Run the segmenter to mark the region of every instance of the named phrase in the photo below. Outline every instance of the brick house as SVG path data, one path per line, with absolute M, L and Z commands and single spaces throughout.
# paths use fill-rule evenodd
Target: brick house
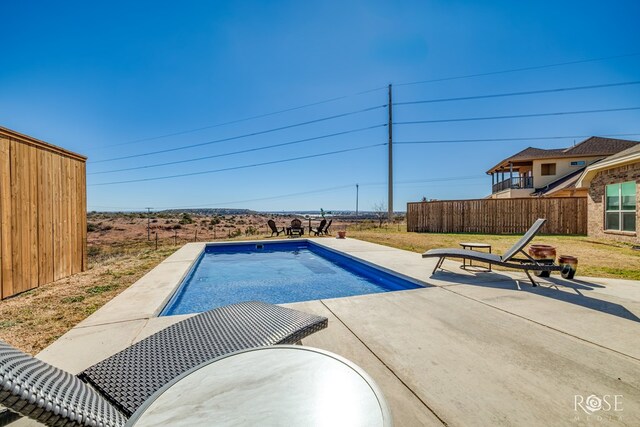
M 587 190 L 588 216 L 588 235 L 597 238 L 605 238 L 636 243 L 640 242 L 640 145 L 636 145 L 588 166 L 577 181 L 576 187 Z
M 492 175 L 492 193 L 489 198 L 555 197 L 587 197 L 587 190 L 575 187 L 577 180 L 588 166 L 639 144 L 638 140 L 634 141 L 592 136 L 571 147 L 556 149 L 544 149 L 529 147 L 501 161 L 485 173 Z

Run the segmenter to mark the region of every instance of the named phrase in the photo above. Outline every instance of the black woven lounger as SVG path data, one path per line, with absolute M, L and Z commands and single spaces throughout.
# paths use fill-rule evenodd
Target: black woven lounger
M 50 365 L 16 349 L 0 340 L 0 405 L 9 409 L 10 414 L 5 414 L 5 422 L 16 412 L 50 426 L 94 426 L 121 427 L 135 410 L 158 389 L 182 373 L 202 363 L 239 350 L 281 344 L 295 344 L 307 336 L 327 327 L 327 318 L 260 302 L 247 302 L 222 307 L 191 317 L 154 334 L 85 370 L 76 376 Z M 0 411 L 0 426 L 4 425 Z
M 470 250 L 451 248 L 430 250 L 422 254 L 422 258 L 437 257 L 439 259 L 432 273 L 435 274 L 437 270 L 441 268 L 442 264 L 446 258 L 454 258 L 474 260 L 511 268 L 524 270 L 533 286 L 537 286 L 529 271 L 542 272 L 546 275 L 552 271 L 561 271 L 564 277 L 567 272 L 563 271 L 563 267 L 555 264 L 540 262 L 534 259 L 525 252 L 524 248 L 535 236 L 546 221 L 546 219 L 538 219 L 518 242 L 508 250 L 502 256 Z M 519 253 L 523 254 L 526 258 L 514 258 Z

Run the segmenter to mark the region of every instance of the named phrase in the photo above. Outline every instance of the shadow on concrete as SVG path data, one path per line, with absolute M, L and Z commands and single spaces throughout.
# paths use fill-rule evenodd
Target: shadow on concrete
M 432 275 L 433 279 L 452 282 L 451 285 L 459 284 L 504 289 L 535 294 L 561 301 L 640 323 L 640 318 L 620 304 L 592 297 L 584 294 L 583 291 L 592 291 L 598 288 L 605 288 L 605 286 L 582 280 L 567 280 L 560 277 L 553 277 L 541 279 L 534 277 L 538 283 L 537 287 L 532 286 L 527 278 L 516 278 L 499 272 L 485 273 L 479 273 L 474 276 L 459 274 L 446 270 L 441 270 Z

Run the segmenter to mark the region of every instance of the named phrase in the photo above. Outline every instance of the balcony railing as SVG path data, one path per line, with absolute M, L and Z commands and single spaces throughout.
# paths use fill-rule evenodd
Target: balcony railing
M 492 188 L 492 193 L 496 193 L 508 189 L 520 189 L 533 188 L 533 177 L 513 177 L 494 184 Z

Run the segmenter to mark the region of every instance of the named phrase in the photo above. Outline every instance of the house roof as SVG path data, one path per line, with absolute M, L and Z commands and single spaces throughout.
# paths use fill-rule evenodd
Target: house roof
M 526 162 L 540 159 L 561 158 L 577 157 L 610 156 L 620 152 L 640 145 L 640 141 L 625 140 L 593 136 L 571 147 L 556 149 L 544 149 L 529 147 L 503 160 L 487 171 L 487 174 L 500 170 L 508 169 L 510 163 L 521 162 Z
M 556 192 L 560 191 L 565 189 L 574 188 L 576 183 L 584 171 L 585 167 L 583 167 L 564 176 L 542 188 L 538 189 L 532 194 L 536 196 L 549 196 Z
M 576 183 L 576 188 L 589 188 L 591 181 L 598 172 L 617 167 L 636 163 L 640 163 L 640 143 L 601 160 L 586 167 Z

